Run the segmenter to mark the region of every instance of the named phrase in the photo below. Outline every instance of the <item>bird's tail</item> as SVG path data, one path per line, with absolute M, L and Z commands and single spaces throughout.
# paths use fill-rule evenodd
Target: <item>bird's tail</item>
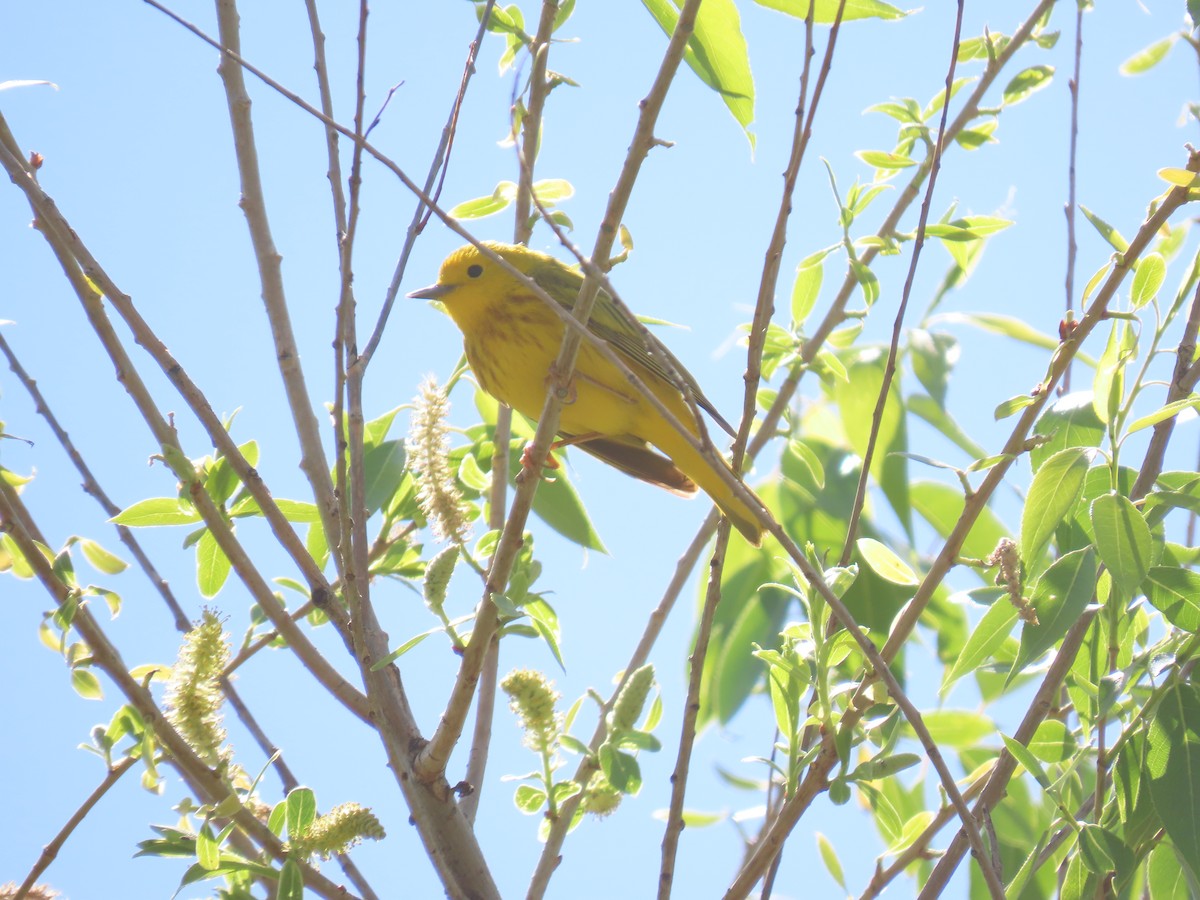
M 697 450 L 681 435 L 672 428 L 663 427 L 660 440 L 654 440 L 655 445 L 667 455 L 683 473 L 705 491 L 734 527 L 754 546 L 760 546 L 763 534 L 763 529 L 756 515 L 746 503 L 736 496 L 715 467 L 720 464 L 728 474 L 733 474 L 732 469 L 724 460 L 711 460 Z

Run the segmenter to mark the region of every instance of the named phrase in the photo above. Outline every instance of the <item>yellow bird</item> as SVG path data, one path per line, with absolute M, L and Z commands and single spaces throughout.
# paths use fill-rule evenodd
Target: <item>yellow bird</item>
M 451 253 L 442 263 L 437 283 L 407 296 L 440 301 L 463 334 L 466 357 L 482 389 L 534 421 L 540 416 L 546 397 L 548 378 L 564 336 L 564 323 L 531 289 L 469 244 Z M 629 381 L 625 375 L 587 342 L 580 348 L 569 400 L 564 404 L 560 425 L 561 444 L 572 444 L 629 474 L 683 496 L 695 496 L 698 487 L 707 493 L 735 528 L 757 547 L 763 531 L 751 509 L 733 494 L 714 467 L 719 465 L 696 450 Z M 657 340 L 644 334 L 603 290 L 599 292 L 588 329 L 610 346 L 674 416 L 695 436 L 699 433 L 690 406 L 645 343 Z M 556 301 L 570 310 L 583 282 L 583 275 L 551 256 L 516 245 L 489 242 L 484 245 L 531 278 Z M 680 372 L 698 405 L 710 413 L 725 430 L 734 433 L 687 372 Z

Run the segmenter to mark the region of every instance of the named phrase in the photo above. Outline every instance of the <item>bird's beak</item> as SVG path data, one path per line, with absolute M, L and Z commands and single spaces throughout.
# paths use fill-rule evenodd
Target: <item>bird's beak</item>
M 406 297 L 417 299 L 438 300 L 444 297 L 453 290 L 454 285 L 435 284 L 409 293 Z

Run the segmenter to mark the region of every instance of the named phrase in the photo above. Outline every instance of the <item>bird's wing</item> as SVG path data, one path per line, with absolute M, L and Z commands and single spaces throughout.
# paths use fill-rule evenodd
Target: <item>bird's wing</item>
M 660 357 L 669 360 L 684 382 L 696 403 L 712 416 L 713 420 L 732 436 L 736 436 L 736 432 L 704 394 L 693 376 L 671 353 L 666 346 L 620 307 L 607 292 L 600 288 L 588 325 L 589 330 L 608 343 L 632 363 L 669 383 L 675 383 L 674 379 L 661 362 Z M 584 279 L 580 273 L 562 266 L 547 266 L 534 273 L 535 280 L 566 309 L 571 309 Z M 647 342 L 657 351 L 652 353 Z

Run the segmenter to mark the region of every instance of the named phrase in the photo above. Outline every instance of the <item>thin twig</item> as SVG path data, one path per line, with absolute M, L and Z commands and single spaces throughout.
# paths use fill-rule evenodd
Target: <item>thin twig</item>
M 365 348 L 359 356 L 362 366 L 368 367 L 375 354 L 400 288 L 410 255 L 416 239 L 423 229 L 430 210 L 427 200 L 438 196 L 447 171 L 460 111 L 472 76 L 475 72 L 475 62 L 482 39 L 488 25 L 495 0 L 486 0 L 477 32 L 469 47 L 459 87 L 446 124 L 443 128 L 438 147 L 435 151 L 422 191 L 418 192 L 418 202 L 411 221 L 377 322 Z M 331 116 L 326 122 L 327 126 L 338 129 Z M 364 141 L 364 146 L 372 156 L 379 157 Z M 268 81 L 275 89 L 283 89 Z M 251 68 L 261 78 L 266 77 Z
M 23 900 L 34 886 L 41 874 L 47 869 L 57 856 L 60 850 L 72 833 L 99 801 L 138 760 L 134 757 L 126 757 L 108 769 L 104 778 L 83 803 L 71 816 L 62 828 L 44 848 L 39 858 L 22 884 L 18 887 L 13 900 Z
M 812 40 L 815 10 L 811 4 L 805 22 L 805 46 L 793 136 L 781 199 L 766 253 L 748 344 L 742 415 L 733 447 L 733 464 L 735 471 L 741 470 L 757 407 L 757 397 L 762 375 L 761 363 L 768 327 L 774 315 L 774 301 L 796 183 L 824 82 L 831 70 L 833 54 L 845 7 L 844 0 L 839 4 L 814 92 L 812 109 L 806 114 L 810 65 L 814 54 Z M 723 519 L 718 525 L 716 545 L 710 565 L 708 587 L 689 663 L 689 680 L 680 741 L 672 782 L 671 800 L 663 838 L 659 882 L 659 897 L 664 900 L 671 894 L 679 840 L 684 826 L 683 814 L 691 755 L 695 740 L 703 675 L 716 608 L 721 599 L 721 588 L 729 536 L 729 523 Z
M 943 151 L 946 146 L 945 137 L 961 38 L 964 2 L 959 0 L 949 64 L 945 80 L 945 90 L 936 142 L 929 150 L 931 160 L 909 266 L 895 318 L 881 385 L 871 420 L 870 431 L 847 527 L 840 565 L 847 566 L 851 561 L 857 536 L 859 522 L 865 504 L 867 487 L 884 415 L 896 369 L 900 340 L 905 317 L 925 239 L 925 234 Z M 994 896 L 999 885 L 995 876 L 987 880 Z M 979 857 L 980 865 L 987 869 L 985 858 Z
M 469 823 L 474 824 L 485 774 L 492 733 L 498 677 L 499 655 L 499 641 L 497 637 L 493 637 L 479 680 L 476 702 L 476 713 L 466 771 L 465 780 L 468 791 L 458 805 Z
M 62 447 L 83 478 L 83 490 L 93 497 L 110 518 L 117 516 L 121 511 L 103 489 L 53 412 L 34 380 L 23 367 L 5 338 L 0 333 L 0 351 L 6 358 L 11 369 L 33 399 L 36 411 L 44 418 Z M 120 540 L 125 544 L 172 614 L 176 629 L 183 634 L 191 631 L 192 624 L 166 581 L 159 573 L 127 525 L 114 524 Z M 272 759 L 286 792 L 298 783 L 274 745 L 266 736 L 227 678 L 222 679 L 222 689 L 268 759 Z
M 343 418 L 345 355 L 341 318 L 352 303 L 352 275 L 347 265 L 348 251 L 343 249 L 343 242 L 350 243 L 346 196 L 343 188 L 337 131 L 326 125 L 324 129 L 328 162 L 327 176 L 330 183 L 335 229 L 335 238 L 341 278 L 333 347 L 335 389 L 332 416 L 336 464 L 334 484 L 336 498 L 343 500 L 346 474 Z M 315 0 L 305 0 L 314 47 L 314 65 L 322 111 L 327 117 L 334 118 L 332 91 L 325 52 L 325 37 L 321 26 Z M 335 531 L 326 535 L 327 545 L 335 551 L 332 555 L 340 579 L 344 579 L 343 554 L 339 552 L 345 527 L 343 503 L 338 503 L 338 515 L 330 515 L 324 524 L 335 524 Z
M 100 288 L 130 323 L 132 306 L 94 259 L 25 167 L 19 149 L 14 157 L 9 147 L 15 144 L 4 120 L 0 116 L 0 163 L 32 204 L 38 224 L 81 303 L 89 321 L 120 374 L 120 380 L 162 448 L 164 461 L 184 484 L 188 496 L 217 543 L 255 599 L 311 673 L 341 702 L 364 719 L 367 714 L 365 699 L 332 666 L 288 616 L 234 534 L 223 513 L 209 497 L 181 446 L 174 428 L 160 412 L 107 317 L 96 286 Z M 133 328 L 139 339 L 157 358 L 170 356 L 146 328 Z M 160 363 L 177 384 L 188 376 L 172 361 L 174 369 Z M 269 506 L 278 509 L 262 489 Z M 296 537 L 286 521 L 284 531 Z M 259 488 L 261 479 L 254 473 Z
M 671 777 L 672 790 L 666 825 L 664 829 L 657 897 L 661 900 L 669 900 L 673 886 L 678 843 L 684 827 L 684 802 L 700 707 L 699 700 L 704 671 L 704 664 L 717 608 L 721 599 L 721 574 L 730 536 L 731 525 L 728 519 L 722 519 L 718 525 L 716 542 L 710 562 L 710 573 L 704 602 L 692 650 L 688 660 L 689 678 L 681 725 L 681 734 L 675 765 Z
M 546 76 L 547 57 L 558 8 L 558 0 L 544 0 L 536 34 L 528 50 L 534 59 L 529 84 L 529 101 L 518 149 L 519 176 L 514 215 L 514 244 L 527 244 L 531 235 L 533 222 L 529 213 L 533 190 L 533 168 L 539 143 L 544 104 L 549 88 Z M 470 789 L 460 805 L 469 822 L 474 822 L 483 786 L 492 732 L 499 661 L 499 636 L 493 635 L 483 662 L 475 705 L 476 712 L 465 780 Z M 501 532 L 505 524 L 505 509 L 509 463 L 512 409 L 501 403 L 494 435 L 491 481 L 489 528 Z
M 1077 208 L 1076 197 L 1076 171 L 1080 80 L 1083 39 L 1082 35 L 1084 4 L 1076 3 L 1074 70 L 1068 85 L 1071 101 L 1071 111 L 1068 170 L 1068 199 L 1064 210 L 1067 224 L 1067 255 L 1065 279 L 1065 316 L 1071 316 L 1074 306 L 1074 283 L 1077 249 L 1075 229 Z M 1071 372 L 1069 367 L 1064 374 L 1059 395 L 1070 392 Z
M 717 514 L 709 516 L 676 564 L 675 572 L 658 605 L 651 614 L 640 640 L 616 685 L 599 712 L 597 724 L 589 744 L 590 753 L 581 758 L 572 779 L 576 784 L 587 785 L 599 769 L 596 753 L 607 737 L 607 717 L 630 675 L 645 664 L 678 597 L 689 578 L 694 565 L 708 545 L 717 526 Z M 583 795 L 581 791 L 561 803 L 557 817 L 552 820 L 535 873 L 538 882 L 529 888 L 529 897 L 539 897 L 544 894 L 549 878 L 557 864 L 565 837 Z
M 320 437 L 320 431 L 302 369 L 299 350 L 292 327 L 282 276 L 281 256 L 274 243 L 268 218 L 251 115 L 251 104 L 242 69 L 224 53 L 217 69 L 225 89 L 241 186 L 241 207 L 245 216 L 256 258 L 265 310 L 271 330 L 276 358 L 301 450 L 300 467 L 308 479 L 326 534 L 336 535 L 336 507 L 328 463 Z M 216 0 L 217 17 L 222 50 L 240 54 L 239 18 L 234 0 Z
M 867 887 L 859 897 L 859 900 L 869 900 L 880 895 L 889 883 L 905 871 L 913 862 L 930 857 L 929 845 L 943 827 L 957 817 L 957 813 L 951 805 L 943 805 L 934 815 L 932 820 L 910 845 L 900 852 L 886 869 L 878 865 Z M 987 781 L 987 773 L 976 778 L 963 793 L 964 800 L 972 800 L 981 792 Z

